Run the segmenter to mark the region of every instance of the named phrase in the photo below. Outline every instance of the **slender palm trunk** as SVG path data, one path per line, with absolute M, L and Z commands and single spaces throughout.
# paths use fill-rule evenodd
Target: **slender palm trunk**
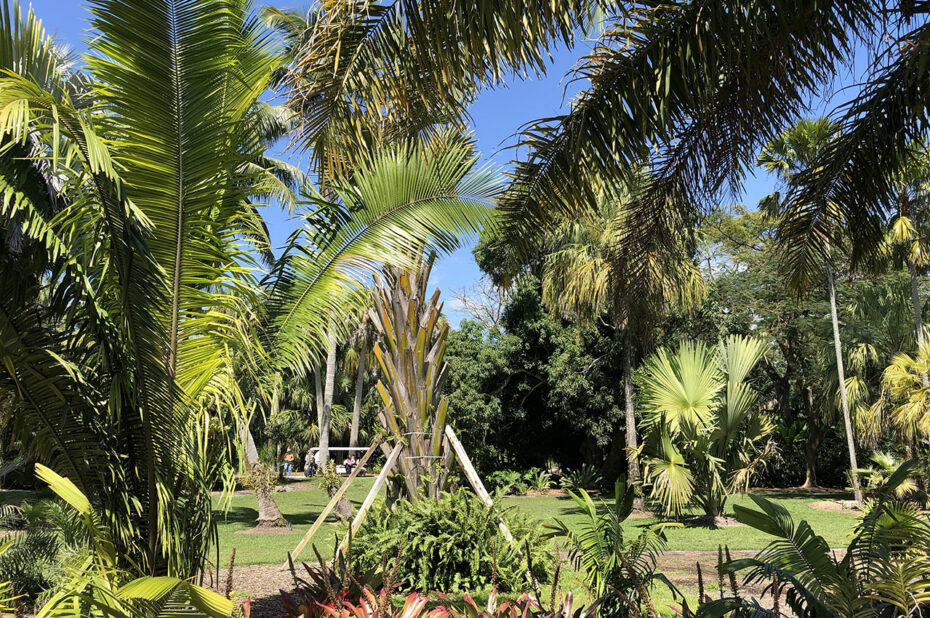
M 330 336 L 326 364 L 326 377 L 325 381 L 323 409 L 320 427 L 320 465 L 324 467 L 328 464 L 329 457 L 330 425 L 334 392 L 334 385 L 336 369 L 336 343 L 334 337 Z
M 360 418 L 363 395 L 364 383 L 366 372 L 366 365 L 368 338 L 367 332 L 364 332 L 359 351 L 359 358 L 354 400 L 352 420 L 350 435 L 350 448 L 356 447 L 358 443 L 358 437 L 360 425 Z
M 919 350 L 924 344 L 924 335 L 922 325 L 922 310 L 919 292 L 919 280 L 916 265 L 911 262 L 909 266 L 914 315 L 916 339 Z M 922 387 L 927 388 L 930 384 L 930 380 L 925 372 L 921 375 Z
M 840 388 L 840 396 L 846 434 L 851 469 L 850 474 L 853 486 L 856 503 L 863 503 L 862 494 L 857 472 L 858 468 L 853 431 L 847 398 L 842 350 L 838 321 L 834 278 L 831 265 L 827 264 L 826 271 L 829 295 L 838 376 Z
M 317 425 L 318 431 L 322 426 L 322 419 L 324 403 L 324 398 L 322 382 L 322 368 L 318 361 L 315 361 L 313 365 L 315 396 L 316 405 Z
M 637 494 L 634 500 L 634 508 L 640 511 L 644 510 L 642 497 L 638 493 L 641 480 L 641 473 L 636 451 L 638 445 L 635 415 L 633 403 L 632 368 L 632 340 L 629 327 L 626 322 L 622 327 L 623 332 L 624 350 L 623 358 L 624 368 L 623 373 L 625 405 L 626 443 L 627 451 L 628 473 L 630 484 L 636 488 Z

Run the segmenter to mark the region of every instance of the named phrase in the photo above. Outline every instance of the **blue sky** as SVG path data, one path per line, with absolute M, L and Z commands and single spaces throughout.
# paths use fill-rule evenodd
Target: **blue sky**
M 481 154 L 504 171 L 515 155 L 515 150 L 505 147 L 514 143 L 514 133 L 524 124 L 535 119 L 552 116 L 564 111 L 571 96 L 578 91 L 580 84 L 570 83 L 566 76 L 587 48 L 582 44 L 573 50 L 557 52 L 547 76 L 539 79 L 512 79 L 508 86 L 482 93 L 470 110 Z M 84 3 L 78 0 L 30 0 L 48 30 L 60 40 L 82 50 L 87 28 L 87 12 Z M 465 247 L 453 254 L 442 258 L 434 268 L 431 285 L 440 288 L 446 301 L 446 313 L 455 325 L 464 316 L 456 310 L 452 297 L 455 291 L 471 286 L 482 275 L 471 255 L 471 247 Z M 843 74 L 825 98 L 812 103 L 810 115 L 827 114 L 842 101 L 847 100 L 856 89 L 851 76 Z M 762 173 L 757 177 L 748 178 L 743 196 L 733 196 L 732 201 L 753 205 L 773 188 L 773 180 Z M 283 212 L 267 208 L 266 214 L 275 244 L 279 247 L 295 226 Z M 280 1 L 271 3 L 282 8 L 306 8 L 307 2 Z M 859 52 L 854 73 L 866 64 Z M 288 153 L 287 157 L 299 162 L 299 155 Z

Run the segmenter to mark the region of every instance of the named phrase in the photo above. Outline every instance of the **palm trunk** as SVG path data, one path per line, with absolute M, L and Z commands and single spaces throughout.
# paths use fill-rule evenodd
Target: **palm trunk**
M 324 391 L 324 397 L 320 430 L 320 466 L 326 468 L 329 458 L 330 425 L 334 391 L 334 384 L 336 369 L 336 343 L 334 338 L 331 334 L 329 341 L 329 346 L 327 351 L 326 370 L 326 375 Z
M 256 490 L 259 514 L 256 521 L 258 527 L 283 527 L 290 528 L 290 524 L 282 514 L 274 498 L 274 487 L 270 488 L 261 488 Z
M 643 500 L 639 492 L 639 486 L 641 482 L 641 473 L 639 463 L 635 452 L 638 446 L 635 413 L 633 403 L 632 364 L 631 360 L 632 352 L 632 342 L 628 324 L 622 325 L 624 345 L 624 353 L 623 357 L 624 367 L 623 372 L 625 403 L 626 445 L 627 451 L 628 473 L 630 483 L 637 493 L 634 502 L 634 509 L 640 511 L 644 510 Z
M 352 421 L 350 433 L 350 448 L 356 447 L 358 443 L 358 438 L 360 423 L 360 418 L 366 369 L 367 348 L 368 340 L 367 332 L 364 332 L 359 351 L 359 358 L 354 400 Z
M 915 263 L 910 263 L 910 274 L 915 325 L 916 340 L 918 345 L 918 349 L 922 348 L 924 344 L 924 335 L 922 327 L 922 310 L 919 292 L 919 279 Z M 922 387 L 927 388 L 930 384 L 930 380 L 926 373 L 921 373 Z
M 840 388 L 840 396 L 851 469 L 850 474 L 853 486 L 856 503 L 863 503 L 862 494 L 857 472 L 858 468 L 853 431 L 847 398 L 844 367 L 842 353 L 842 347 L 839 329 L 834 278 L 831 265 L 827 263 L 826 271 L 829 295 L 837 369 Z
M 313 365 L 314 382 L 316 406 L 317 422 L 318 431 L 322 426 L 322 419 L 324 403 L 324 398 L 321 373 L 322 369 L 318 361 L 315 361 Z

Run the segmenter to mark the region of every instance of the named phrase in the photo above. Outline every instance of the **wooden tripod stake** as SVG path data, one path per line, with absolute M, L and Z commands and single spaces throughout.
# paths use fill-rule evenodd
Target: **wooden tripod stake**
M 349 541 L 350 537 L 354 537 L 364 521 L 373 503 L 386 481 L 389 473 L 396 464 L 398 458 L 403 449 L 403 444 L 398 443 L 391 452 L 383 468 L 358 512 L 337 551 L 339 554 L 343 553 Z M 494 508 L 493 500 L 487 491 L 471 462 L 464 447 L 458 439 L 452 427 L 446 424 L 445 435 L 452 447 L 469 483 L 481 501 L 490 509 Z M 514 538 L 502 517 L 498 516 L 498 525 L 504 537 L 510 544 L 514 544 Z
M 378 495 L 384 486 L 390 473 L 396 464 L 404 448 L 403 443 L 397 443 L 389 453 L 386 462 L 352 521 L 350 527 L 338 548 L 337 554 L 343 554 L 349 541 L 359 530 Z M 295 562 L 342 497 L 380 443 L 382 436 L 378 436 L 354 469 L 317 518 L 314 523 L 291 554 L 291 559 Z M 451 426 L 445 425 L 445 436 L 470 485 L 480 500 L 490 509 L 494 508 L 493 500 L 484 486 L 467 453 Z M 498 516 L 498 525 L 505 539 L 513 545 L 514 539 L 502 517 Z M 282 570 L 289 569 L 289 562 L 282 564 Z
M 379 434 L 364 455 L 320 514 L 312 526 L 307 532 L 294 550 L 291 555 L 291 560 L 297 560 L 300 554 L 304 549 L 343 496 L 352 482 L 358 475 L 381 441 L 381 437 Z M 290 568 L 288 562 L 284 563 L 282 570 Z

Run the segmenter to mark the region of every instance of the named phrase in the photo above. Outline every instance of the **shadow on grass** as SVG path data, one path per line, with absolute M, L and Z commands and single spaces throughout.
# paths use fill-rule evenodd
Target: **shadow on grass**
M 242 506 L 233 506 L 225 514 L 221 511 L 217 511 L 220 523 L 228 525 L 242 524 L 250 527 L 255 525 L 258 515 L 258 511 L 253 508 Z M 316 509 L 309 512 L 291 513 L 283 512 L 284 517 L 290 522 L 293 527 L 308 526 L 315 522 L 322 509 Z M 335 523 L 339 520 L 332 514 L 327 518 L 326 523 Z
M 853 494 L 843 489 L 826 488 L 808 489 L 801 489 L 791 488 L 777 489 L 754 489 L 749 493 L 773 500 L 786 499 L 829 500 L 853 500 Z
M 256 509 L 242 506 L 232 506 L 225 513 L 222 511 L 216 511 L 220 524 L 236 524 L 238 523 L 250 525 L 254 525 L 258 517 L 258 513 Z

